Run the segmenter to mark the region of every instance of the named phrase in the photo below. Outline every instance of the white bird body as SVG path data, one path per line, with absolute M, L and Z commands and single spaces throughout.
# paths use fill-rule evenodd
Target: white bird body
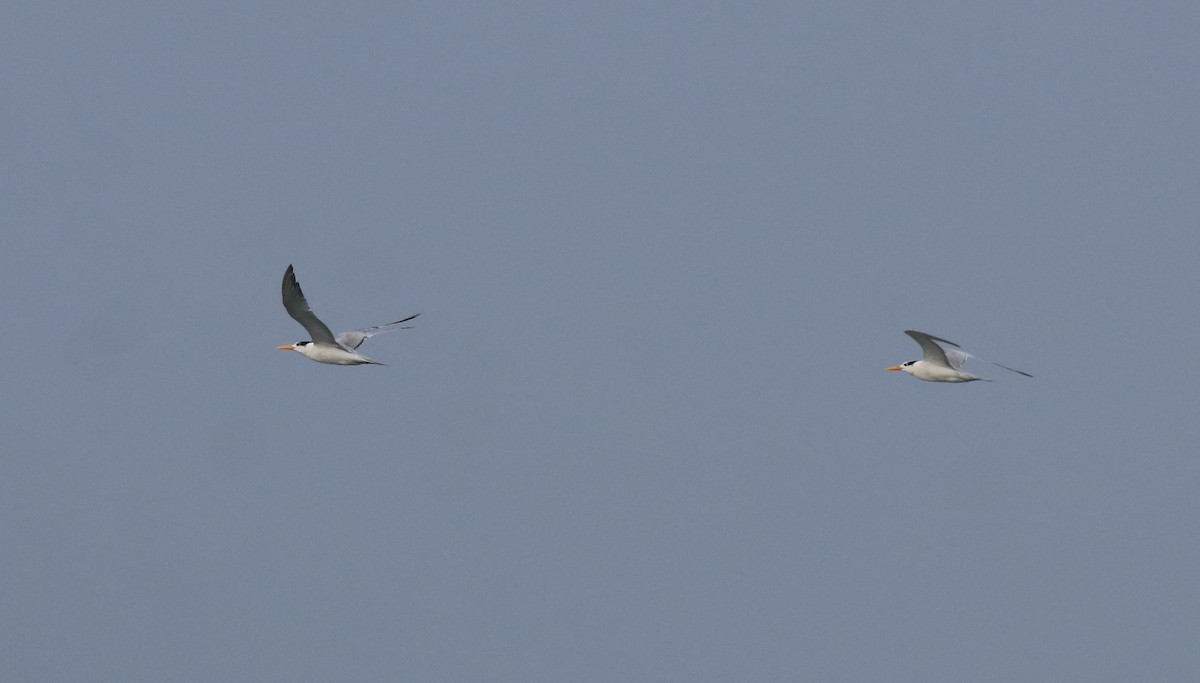
M 309 332 L 313 340 L 278 346 L 278 350 L 294 350 L 312 360 L 326 364 L 349 365 L 384 364 L 357 353 L 356 349 L 368 338 L 382 332 L 407 328 L 398 326 L 417 317 L 419 313 L 388 324 L 344 332 L 335 337 L 326 325 L 312 312 L 294 275 L 294 269 L 290 264 L 285 272 L 282 284 L 282 301 L 287 312 Z
M 923 360 L 918 360 L 902 365 L 900 369 L 922 380 L 937 382 L 965 382 L 981 380 L 986 382 L 991 380 Z
M 955 343 L 932 335 L 914 330 L 906 330 L 905 334 L 913 338 L 922 348 L 924 358 L 888 367 L 887 371 L 902 371 L 924 381 L 957 383 L 975 381 L 993 381 L 986 378 L 963 372 L 961 368 L 972 355 L 960 350 Z M 1028 373 L 992 362 L 992 364 L 1028 377 L 1033 377 Z M 938 343 L 950 345 L 957 348 L 945 348 Z
M 322 344 L 317 344 L 310 341 L 304 341 L 278 347 L 282 350 L 295 350 L 313 361 L 329 364 L 343 365 L 384 364 L 356 353 L 334 345 Z

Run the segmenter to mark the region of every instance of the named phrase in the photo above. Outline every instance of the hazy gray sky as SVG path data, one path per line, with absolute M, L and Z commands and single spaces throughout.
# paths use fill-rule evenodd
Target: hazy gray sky
M 0 667 L 12 681 L 1192 681 L 1200 667 L 1199 275 L 1200 11 L 1194 3 L 437 3 L 12 3 L 0 12 L 1 322 L 8 333 L 0 437 Z M 391 367 L 329 367 L 273 347 L 307 338 L 279 304 L 279 279 L 292 262 L 315 310 L 336 332 L 423 312 L 416 329 L 370 339 L 363 351 Z M 946 337 L 983 356 L 1033 372 L 1033 381 L 982 365 L 995 384 L 933 385 L 882 368 L 920 355 L 908 327 Z

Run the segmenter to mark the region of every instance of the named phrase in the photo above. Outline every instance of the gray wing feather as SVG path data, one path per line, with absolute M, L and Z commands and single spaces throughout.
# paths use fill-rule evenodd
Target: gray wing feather
M 955 347 L 959 346 L 954 343 L 929 334 L 914 330 L 906 330 L 905 333 L 916 341 L 921 347 L 923 351 L 923 360 L 957 369 L 966 358 L 959 359 L 958 365 L 953 365 L 945 350 L 936 342 L 941 342 Z
M 946 354 L 957 354 L 963 357 L 959 364 L 969 358 L 974 358 L 1021 375 L 1031 378 L 1034 376 L 1029 373 L 1025 372 L 996 362 L 981 358 L 972 354 L 947 349 Z M 954 368 L 958 369 L 959 365 L 955 365 Z
M 1023 371 L 1000 364 L 992 361 L 987 361 L 994 365 L 1027 377 L 1032 378 L 1033 375 Z
M 349 350 L 356 350 L 366 339 L 378 334 L 398 329 L 407 329 L 407 327 L 396 327 L 415 318 L 421 314 L 419 313 L 400 320 L 378 326 L 364 328 L 357 330 L 340 333 L 336 338 L 337 343 Z
M 293 266 L 289 265 L 285 272 L 282 284 L 282 302 L 289 315 L 299 323 L 309 334 L 313 343 L 323 343 L 332 344 L 337 343 L 331 331 L 322 321 L 317 318 L 310 308 L 294 274 Z
M 955 349 L 943 349 L 947 361 L 952 369 L 956 370 L 960 370 L 970 356 L 969 354 Z

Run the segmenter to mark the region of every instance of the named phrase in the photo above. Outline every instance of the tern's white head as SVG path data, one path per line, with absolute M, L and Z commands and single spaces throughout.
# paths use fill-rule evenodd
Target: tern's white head
M 885 368 L 886 371 L 903 371 L 910 374 L 914 374 L 915 365 L 921 361 L 913 360 L 897 365 L 895 365 Z
M 281 345 L 277 347 L 277 350 L 293 350 L 309 357 L 311 351 L 312 341 L 302 341 L 291 344 Z

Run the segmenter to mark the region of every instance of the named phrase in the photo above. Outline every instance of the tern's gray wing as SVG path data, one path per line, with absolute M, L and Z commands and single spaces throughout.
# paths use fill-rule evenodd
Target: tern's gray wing
M 929 334 L 914 330 L 906 330 L 905 333 L 916 341 L 921 347 L 923 351 L 923 360 L 955 369 L 962 365 L 966 357 L 960 352 L 955 353 L 957 364 L 953 364 L 946 351 L 936 342 L 941 342 L 956 347 L 955 343 Z
M 1030 378 L 1034 377 L 1029 373 L 997 363 L 993 361 L 987 360 L 986 362 L 990 363 L 996 366 Z M 974 356 L 969 354 L 965 354 L 971 357 L 978 358 L 978 356 Z M 984 358 L 979 360 L 985 360 Z
M 295 277 L 292 265 L 288 265 L 282 283 L 282 302 L 289 315 L 305 328 L 314 343 L 323 343 L 332 344 L 336 343 L 333 334 L 325 324 L 317 318 L 311 310 Z
M 968 358 L 978 358 L 980 357 L 955 349 L 944 349 L 935 342 L 948 344 L 954 347 L 959 347 L 954 342 L 921 332 L 907 329 L 906 333 L 920 344 L 924 352 L 924 359 L 933 362 L 940 362 L 944 359 L 945 364 L 955 370 L 959 370 Z M 985 359 L 980 359 L 999 367 L 1030 378 L 1034 377 L 1029 373 Z
M 418 313 L 398 321 L 378 326 L 365 328 L 357 330 L 344 332 L 337 335 L 336 339 L 337 343 L 349 350 L 355 350 L 368 338 L 380 333 L 391 331 L 397 329 L 407 329 L 404 327 L 396 327 L 417 317 L 421 314 Z
M 956 349 L 951 348 L 949 349 L 943 349 L 946 360 L 951 368 L 955 370 L 960 370 L 967 360 L 971 355 Z

